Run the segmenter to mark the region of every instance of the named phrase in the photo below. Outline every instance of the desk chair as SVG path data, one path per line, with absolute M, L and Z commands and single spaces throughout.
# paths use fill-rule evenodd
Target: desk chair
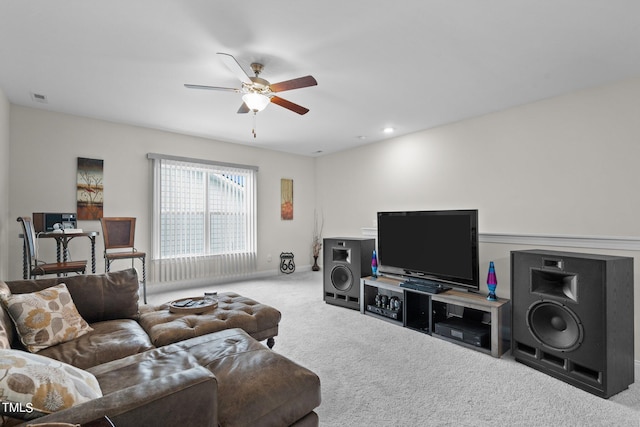
M 104 241 L 105 272 L 110 272 L 111 261 L 126 259 L 131 259 L 133 269 L 135 259 L 140 259 L 142 263 L 142 271 L 143 299 L 145 304 L 147 303 L 146 292 L 146 253 L 137 251 L 134 246 L 136 217 L 103 217 L 101 219 Z
M 21 223 L 23 230 L 24 247 L 23 247 L 25 264 L 25 274 L 29 279 L 34 278 L 40 275 L 55 274 L 59 275 L 71 273 L 85 274 L 87 261 L 65 261 L 53 263 L 46 263 L 37 259 L 37 245 L 36 236 L 31 217 L 18 217 L 17 221 Z M 28 264 L 28 271 L 26 269 Z

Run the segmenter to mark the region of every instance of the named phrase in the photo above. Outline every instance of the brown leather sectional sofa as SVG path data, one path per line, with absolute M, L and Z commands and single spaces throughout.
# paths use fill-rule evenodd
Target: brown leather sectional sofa
M 138 279 L 134 269 L 98 275 L 84 275 L 62 278 L 10 281 L 5 285 L 12 294 L 30 293 L 61 283 L 65 283 L 79 312 L 94 330 L 78 338 L 44 349 L 37 353 L 72 365 L 92 373 L 98 380 L 103 396 L 45 416 L 31 422 L 57 422 L 86 423 L 107 415 L 116 427 L 137 426 L 318 426 L 318 418 L 314 410 L 321 402 L 320 381 L 316 374 L 268 348 L 240 328 L 227 329 L 159 346 L 155 345 L 139 322 L 140 312 L 150 308 L 138 305 Z M 11 319 L 0 305 L 0 333 L 4 328 L 10 336 L 13 348 L 22 348 Z

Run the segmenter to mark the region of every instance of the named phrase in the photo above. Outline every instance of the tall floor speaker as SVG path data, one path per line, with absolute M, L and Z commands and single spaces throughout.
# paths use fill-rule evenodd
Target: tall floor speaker
M 324 284 L 324 299 L 326 303 L 359 310 L 360 306 L 360 278 L 371 275 L 371 264 L 372 254 L 375 248 L 375 240 L 366 238 L 325 238 L 323 242 Z
M 607 398 L 625 389 L 634 382 L 634 331 L 633 258 L 613 256 L 537 250 L 511 252 L 512 344 L 512 350 L 515 360 L 598 396 Z

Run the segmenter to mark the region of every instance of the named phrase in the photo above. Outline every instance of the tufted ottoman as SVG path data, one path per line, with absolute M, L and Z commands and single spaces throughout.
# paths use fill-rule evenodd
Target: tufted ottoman
M 158 347 L 170 344 L 210 333 L 233 328 L 240 328 L 258 341 L 267 340 L 267 344 L 271 349 L 274 344 L 274 338 L 278 333 L 278 325 L 282 314 L 274 308 L 233 292 L 226 292 L 218 295 L 218 307 L 214 310 L 199 314 L 170 313 L 168 303 L 158 306 L 147 305 L 140 308 L 140 317 L 139 322 L 149 336 L 153 344 Z

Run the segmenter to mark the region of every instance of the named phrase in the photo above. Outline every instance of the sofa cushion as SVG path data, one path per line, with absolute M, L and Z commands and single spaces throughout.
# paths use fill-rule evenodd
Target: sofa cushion
M 87 323 L 80 315 L 65 284 L 61 284 L 32 293 L 24 294 L 0 295 L 3 303 L 14 322 L 21 341 L 29 351 L 36 352 L 53 345 L 75 339 L 92 330 Z
M 175 373 L 188 370 L 200 366 L 195 358 L 186 352 L 176 352 L 167 347 L 161 347 L 115 360 L 86 369 L 95 376 L 99 383 L 103 393 L 108 394 L 142 383 L 164 378 Z
M 131 269 L 95 275 L 82 275 L 26 280 L 7 281 L 6 283 L 10 289 L 12 294 L 30 293 L 62 283 L 65 283 L 72 297 L 81 316 L 89 323 L 122 318 L 138 319 L 139 284 L 136 269 Z
M 18 350 L 2 349 L 0 353 L 0 400 L 6 402 L 21 403 L 27 414 L 33 411 L 41 413 L 49 413 L 58 411 L 103 396 L 99 384 L 95 377 L 90 373 L 58 361 L 38 355 Z M 2 404 L 1 409 L 6 406 Z
M 53 358 L 80 368 L 84 369 L 145 351 L 154 348 L 147 334 L 136 321 L 129 319 L 119 319 L 95 323 L 91 323 L 92 331 L 74 340 L 63 343 L 41 350 L 38 354 Z

